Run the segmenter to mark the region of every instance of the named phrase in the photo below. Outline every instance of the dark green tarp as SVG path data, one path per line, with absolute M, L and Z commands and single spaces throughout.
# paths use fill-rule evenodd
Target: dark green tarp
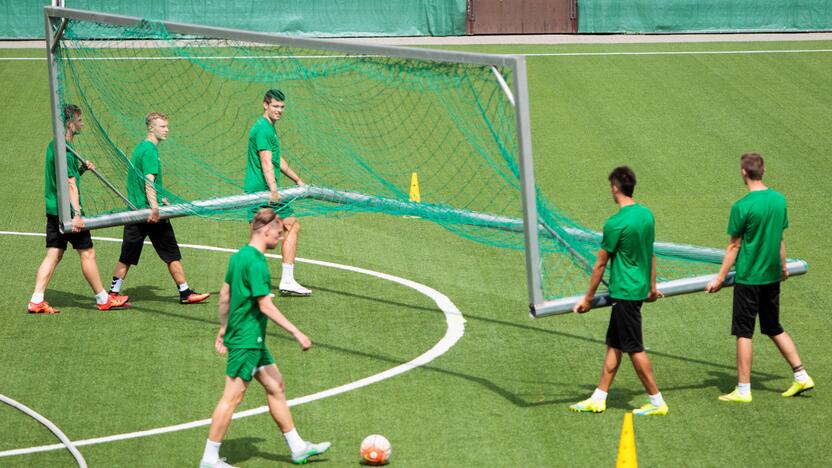
M 257 31 L 314 36 L 443 36 L 465 34 L 466 0 L 201 0 L 66 0 L 66 7 L 154 19 L 200 24 Z M 42 7 L 51 2 L 43 0 L 0 0 L 0 39 L 27 39 L 42 38 L 44 34 Z

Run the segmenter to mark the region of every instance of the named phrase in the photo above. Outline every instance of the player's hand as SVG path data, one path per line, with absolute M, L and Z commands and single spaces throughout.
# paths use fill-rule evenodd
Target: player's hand
M 296 182 L 296 185 L 300 187 L 302 187 L 306 185 L 304 181 L 302 179 L 298 178 Z
M 573 312 L 578 313 L 583 313 L 588 312 L 591 308 L 591 298 L 584 297 L 577 302 L 573 308 Z
M 170 204 L 166 196 L 161 199 L 163 205 L 167 205 L 166 206 Z
M 308 350 L 312 345 L 311 341 L 306 335 L 299 331 L 298 330 L 294 336 L 296 340 L 297 340 L 301 347 L 302 351 Z
M 787 280 L 789 276 L 789 272 L 787 268 L 785 267 L 783 267 L 781 273 L 781 281 L 785 281 Z
M 654 302 L 658 299 L 664 297 L 664 294 L 660 291 L 655 288 L 652 288 L 646 300 L 646 302 Z
M 280 196 L 279 192 L 275 190 L 276 191 L 270 191 L 269 198 L 270 202 L 272 203 L 276 203 L 280 201 Z
M 221 328 L 219 332 L 215 341 L 215 348 L 218 353 L 223 354 L 227 354 L 227 348 L 224 344 L 224 337 L 225 329 Z
M 723 281 L 724 280 L 718 277 L 713 280 L 709 282 L 705 289 L 706 293 L 715 293 L 719 291 L 722 287 Z
M 82 216 L 79 214 L 72 218 L 72 232 L 75 233 L 80 232 L 85 227 L 84 222 Z
M 90 160 L 86 160 L 85 163 L 86 169 L 89 170 L 95 170 L 96 168 L 95 164 L 91 161 Z
M 152 207 L 150 216 L 148 218 L 147 222 L 151 224 L 160 222 L 160 214 L 158 208 L 153 208 Z

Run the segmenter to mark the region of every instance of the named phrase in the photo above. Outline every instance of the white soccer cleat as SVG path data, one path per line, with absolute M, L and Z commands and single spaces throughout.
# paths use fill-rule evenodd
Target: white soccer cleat
M 304 464 L 312 457 L 320 455 L 326 452 L 330 448 L 331 444 L 330 442 L 322 442 L 317 444 L 306 442 L 305 447 L 300 451 L 292 453 L 291 457 L 294 464 Z
M 308 296 L 313 292 L 309 289 L 304 287 L 295 281 L 281 281 L 279 287 L 280 293 L 285 294 L 303 296 Z
M 199 468 L 237 468 L 225 462 L 225 458 L 222 458 L 217 460 L 217 461 L 213 463 L 209 463 L 202 461 L 199 466 Z

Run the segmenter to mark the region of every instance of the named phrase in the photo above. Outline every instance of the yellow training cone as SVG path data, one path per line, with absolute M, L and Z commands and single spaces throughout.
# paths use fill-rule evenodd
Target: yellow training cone
M 637 468 L 637 463 L 633 424 L 633 414 L 629 412 L 625 414 L 622 426 L 616 468 Z
M 420 196 L 419 185 L 418 180 L 418 176 L 416 172 L 411 173 L 411 181 L 409 195 L 409 201 L 412 202 L 417 202 L 417 203 L 421 201 Z

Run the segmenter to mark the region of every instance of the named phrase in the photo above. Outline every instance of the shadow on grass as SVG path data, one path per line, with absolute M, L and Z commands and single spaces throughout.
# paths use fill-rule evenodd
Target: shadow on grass
M 266 439 L 257 437 L 228 438 L 223 442 L 221 450 L 221 457 L 227 458 L 227 462 L 231 464 L 242 463 L 254 458 L 269 461 L 291 464 L 292 460 L 284 443 L 283 447 L 274 446 L 283 443 L 280 439 L 272 439 L 267 441 Z M 327 462 L 327 454 L 319 456 L 322 458 L 315 457 L 303 464 L 307 465 Z M 282 450 L 285 455 L 262 451 L 259 446 L 266 442 L 270 450 Z
M 529 398 L 524 394 L 514 392 L 485 377 L 451 370 L 429 364 L 420 367 L 420 369 L 466 380 L 481 386 L 518 407 L 535 407 L 547 405 L 572 403 L 582 399 L 595 388 L 595 381 L 584 384 L 575 385 L 574 393 L 570 390 L 570 396 L 565 398 Z M 695 384 L 676 386 L 659 386 L 663 392 L 668 392 L 691 389 L 714 388 L 715 393 L 731 391 L 736 383 L 736 374 L 733 366 L 652 350 L 648 354 L 717 369 L 708 371 L 709 377 Z M 605 341 L 594 338 L 541 328 L 530 325 L 477 316 L 472 314 L 464 314 L 465 319 L 491 324 L 496 326 L 517 328 L 528 332 L 549 334 L 567 339 L 605 346 Z M 314 346 L 319 348 L 396 365 L 404 364 L 410 360 L 376 354 L 315 341 Z M 219 325 L 216 320 L 187 314 L 160 310 L 139 305 L 133 308 L 133 313 L 145 313 L 202 323 L 215 327 Z M 644 392 L 642 388 L 629 389 L 616 386 L 608 401 L 608 406 L 615 408 L 631 408 L 630 402 L 639 395 L 643 396 Z M 329 293 L 364 299 L 418 310 L 437 311 L 436 309 L 413 305 L 319 287 L 318 289 Z M 155 294 L 159 288 L 148 286 L 139 286 L 132 289 L 132 294 L 141 299 L 141 304 L 149 302 L 166 303 L 169 299 Z M 754 372 L 755 390 L 766 391 L 775 391 L 764 387 L 763 383 L 780 377 L 771 374 Z M 62 292 L 63 296 L 56 296 L 83 307 L 83 303 L 90 301 L 87 297 Z M 294 342 L 293 338 L 272 328 L 267 334 L 270 338 Z M 597 357 L 599 369 L 602 363 L 603 354 L 600 349 Z M 563 384 L 552 382 L 552 386 Z M 188 309 L 194 306 L 182 307 Z

